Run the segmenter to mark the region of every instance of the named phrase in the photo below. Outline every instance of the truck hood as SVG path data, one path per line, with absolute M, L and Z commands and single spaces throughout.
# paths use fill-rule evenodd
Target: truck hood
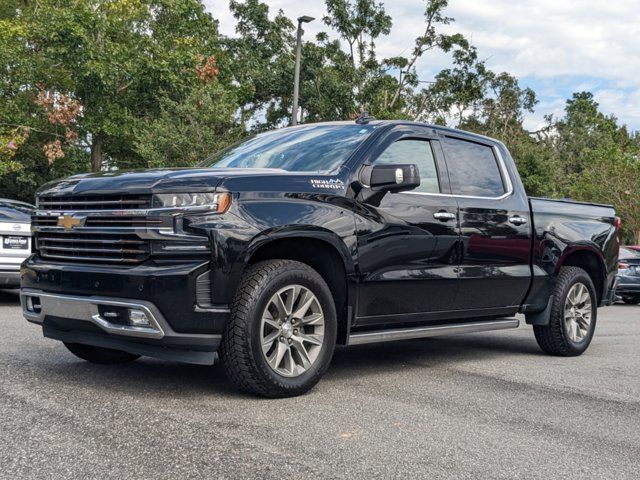
M 81 174 L 47 183 L 38 190 L 37 195 L 53 196 L 95 194 L 133 194 L 167 192 L 193 192 L 212 191 L 225 179 L 238 177 L 248 180 L 254 179 L 253 184 L 257 182 L 256 176 L 260 178 L 260 182 L 264 184 L 264 177 L 298 176 L 299 174 L 288 172 L 278 169 L 223 169 L 201 168 L 182 168 L 180 169 L 159 169 Z

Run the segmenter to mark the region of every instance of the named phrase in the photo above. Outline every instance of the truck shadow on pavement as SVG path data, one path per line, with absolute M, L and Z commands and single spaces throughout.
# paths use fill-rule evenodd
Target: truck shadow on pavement
M 222 367 L 219 363 L 212 367 L 181 364 L 146 358 L 124 365 L 96 365 L 77 360 L 60 345 L 51 346 L 43 357 L 33 360 L 39 367 L 46 383 L 54 384 L 57 389 L 62 383 L 65 389 L 107 390 L 124 394 L 137 394 L 142 391 L 159 398 L 189 398 L 203 395 L 219 397 L 254 398 L 239 392 L 226 378 Z M 361 381 L 366 377 L 415 369 L 445 368 L 458 362 L 478 359 L 485 361 L 498 357 L 541 354 L 533 338 L 477 334 L 465 336 L 456 336 L 337 348 L 330 369 L 320 383 L 325 384 Z
M 355 377 L 388 373 L 408 368 L 421 369 L 441 368 L 461 362 L 474 360 L 487 361 L 493 358 L 526 355 L 543 355 L 538 347 L 532 333 L 531 338 L 498 335 L 489 333 L 483 334 L 465 335 L 423 339 L 338 348 L 326 378 L 346 379 L 351 376 Z

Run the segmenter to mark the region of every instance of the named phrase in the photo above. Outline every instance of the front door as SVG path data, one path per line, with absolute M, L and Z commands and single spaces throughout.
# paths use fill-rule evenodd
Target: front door
M 458 207 L 455 198 L 440 193 L 450 190 L 440 144 L 435 138 L 398 135 L 372 161 L 376 164 L 412 163 L 418 165 L 422 184 L 413 191 L 385 195 L 378 206 L 364 205 L 357 221 L 359 266 L 361 277 L 358 306 L 354 325 L 372 325 L 429 320 L 434 312 L 450 310 L 457 291 L 458 235 L 457 215 Z

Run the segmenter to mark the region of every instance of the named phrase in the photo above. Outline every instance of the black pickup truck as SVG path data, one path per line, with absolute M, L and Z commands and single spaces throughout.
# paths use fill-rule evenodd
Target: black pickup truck
M 62 341 L 79 358 L 98 363 L 126 362 L 144 356 L 209 365 L 219 356 L 230 379 L 244 390 L 271 397 L 293 396 L 309 390 L 327 370 L 336 344 L 349 345 L 518 327 L 517 313 L 523 313 L 543 351 L 567 357 L 585 352 L 595 331 L 597 309 L 612 300 L 617 263 L 619 222 L 611 206 L 527 198 L 510 153 L 500 142 L 470 133 L 416 123 L 359 119 L 355 122 L 310 124 L 258 134 L 209 158 L 200 168 L 151 170 L 79 175 L 47 184 L 39 190 L 32 222 L 36 246 L 21 270 L 21 301 L 25 319 L 42 326 L 45 337 Z

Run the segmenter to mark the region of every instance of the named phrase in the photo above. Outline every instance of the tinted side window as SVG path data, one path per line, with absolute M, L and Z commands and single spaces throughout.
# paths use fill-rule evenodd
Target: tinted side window
M 491 147 L 464 140 L 447 138 L 444 143 L 446 159 L 451 183 L 452 193 L 456 194 L 486 197 L 498 197 L 505 193 L 504 182 L 494 152 Z
M 390 145 L 374 162 L 376 164 L 417 164 L 421 181 L 420 186 L 412 191 L 427 193 L 439 193 L 440 191 L 435 160 L 429 141 L 421 140 L 400 140 Z

